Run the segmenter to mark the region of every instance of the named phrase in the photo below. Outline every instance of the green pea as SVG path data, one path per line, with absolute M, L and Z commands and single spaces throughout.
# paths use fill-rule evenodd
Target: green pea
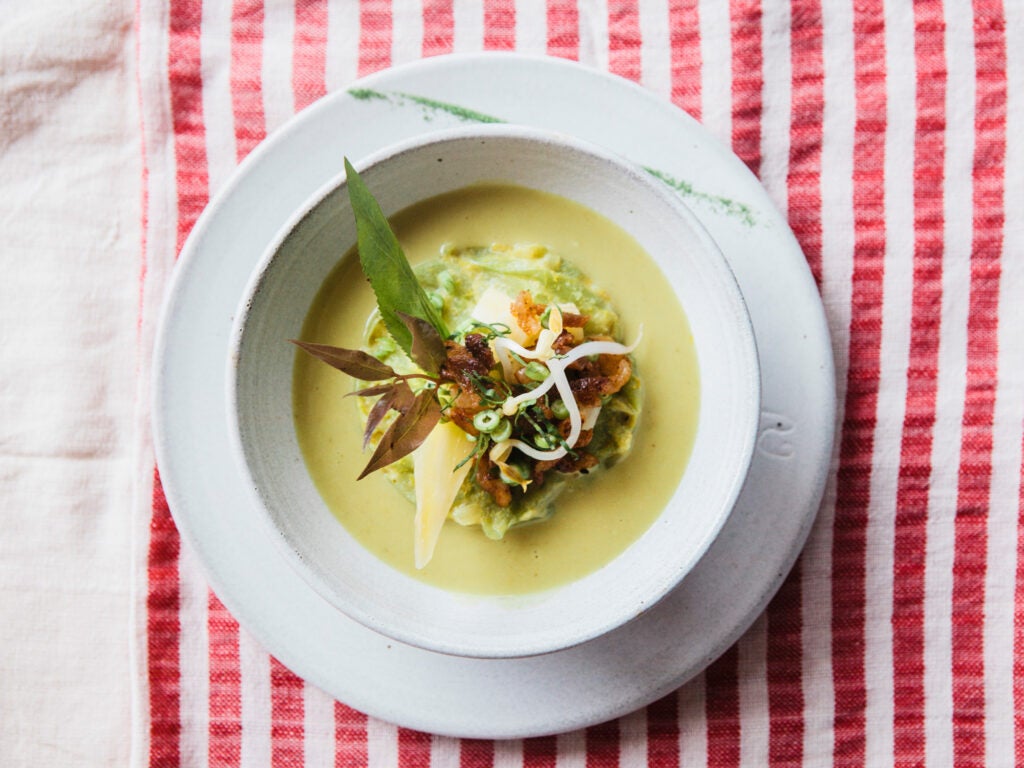
M 564 419 L 569 417 L 569 409 L 563 400 L 556 400 L 551 405 L 551 409 L 555 417 L 559 419 Z
M 541 433 L 534 436 L 534 443 L 537 448 L 541 450 L 551 450 L 554 446 L 554 440 L 548 435 Z
M 537 361 L 532 361 L 523 368 L 524 375 L 528 378 L 534 381 L 541 382 L 547 379 L 550 374 L 549 369 L 544 364 Z

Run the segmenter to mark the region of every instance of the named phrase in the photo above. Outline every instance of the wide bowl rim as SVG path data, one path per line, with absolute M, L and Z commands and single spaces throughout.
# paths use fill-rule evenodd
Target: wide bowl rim
M 696 553 L 677 567 L 665 569 L 663 577 L 638 602 L 601 621 L 582 626 L 567 626 L 566 630 L 525 641 L 521 638 L 512 643 L 468 641 L 451 637 L 426 636 L 406 629 L 343 598 L 343 593 L 320 579 L 284 532 L 276 525 L 248 460 L 245 442 L 239 427 L 239 397 L 238 360 L 253 305 L 281 248 L 300 225 L 330 195 L 346 188 L 345 174 L 342 170 L 312 193 L 279 230 L 254 265 L 238 305 L 230 335 L 226 382 L 230 446 L 259 513 L 255 516 L 290 566 L 299 573 L 305 583 L 340 611 L 373 630 L 407 644 L 444 654 L 476 658 L 518 658 L 550 653 L 581 644 L 612 631 L 648 609 L 672 591 L 701 558 L 722 529 L 738 499 L 753 457 L 760 414 L 761 381 L 754 329 L 744 299 L 730 265 L 707 230 L 683 202 L 631 161 L 612 151 L 561 132 L 512 124 L 497 124 L 447 128 L 400 141 L 352 162 L 360 174 L 410 153 L 467 139 L 503 139 L 554 144 L 567 150 L 584 153 L 613 166 L 671 206 L 700 241 L 702 250 L 711 256 L 710 264 L 727 286 L 727 301 L 735 312 L 736 322 L 733 328 L 748 365 L 744 366 L 744 441 L 735 456 L 734 476 L 722 495 L 722 511 L 708 528 Z

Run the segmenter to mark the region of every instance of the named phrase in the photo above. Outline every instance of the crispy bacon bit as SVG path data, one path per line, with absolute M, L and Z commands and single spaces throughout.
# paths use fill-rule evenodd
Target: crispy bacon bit
M 449 340 L 445 342 L 447 360 L 442 366 L 440 374 L 442 379 L 454 381 L 466 390 L 472 387 L 472 375 L 487 376 L 494 364 L 494 358 L 486 341 L 481 334 L 467 334 L 465 338 L 465 346 Z
M 512 314 L 520 328 L 529 340 L 536 339 L 543 327 L 540 320 L 549 305 L 535 303 L 529 291 L 523 290 L 518 295 L 510 307 Z M 583 328 L 589 320 L 589 316 L 564 311 L 560 311 L 562 328 Z M 575 344 L 575 340 L 570 333 L 567 338 Z
M 474 390 L 461 389 L 459 394 L 444 414 L 464 431 L 474 436 L 479 433 L 473 422 L 473 417 L 485 408 L 482 400 L 478 393 Z
M 584 406 L 598 405 L 604 397 L 615 393 L 622 389 L 632 376 L 632 367 L 628 357 L 620 355 L 600 355 L 597 361 L 582 359 L 573 363 L 568 369 L 575 375 L 570 380 L 570 386 L 579 405 Z
M 582 430 L 573 448 L 576 449 L 585 447 L 591 442 L 594 432 L 592 428 L 588 430 Z M 557 423 L 557 427 L 563 439 L 567 439 L 570 433 L 571 427 L 570 419 L 564 419 Z
M 535 484 L 542 485 L 548 472 L 553 471 L 565 474 L 585 473 L 599 464 L 597 457 L 585 451 L 579 451 L 576 455 L 570 454 L 556 460 L 537 461 L 534 466 L 532 478 Z
M 586 377 L 570 380 L 570 387 L 579 406 L 593 406 L 600 405 L 602 401 L 605 378 L 598 376 Z
M 495 363 L 494 358 L 487 340 L 482 334 L 470 333 L 465 335 L 465 346 L 476 361 L 483 365 L 486 365 L 488 370 L 493 367 Z
M 580 452 L 574 457 L 571 453 L 559 460 L 555 467 L 556 471 L 568 474 L 580 472 L 585 472 L 598 465 L 599 461 L 595 455 L 585 452 Z
M 566 312 L 562 311 L 562 323 L 564 327 L 568 327 L 583 328 L 589 320 L 589 316 Z
M 552 344 L 552 348 L 557 355 L 564 355 L 577 344 L 575 337 L 567 331 L 563 330 Z M 563 323 L 565 317 L 563 314 Z
M 517 323 L 528 339 L 535 339 L 542 329 L 540 318 L 544 311 L 545 306 L 533 302 L 531 293 L 526 290 L 522 290 L 510 306 L 511 312 Z
M 608 378 L 610 383 L 610 391 L 606 394 L 612 394 L 622 389 L 632 376 L 632 367 L 628 357 L 616 355 L 600 355 L 598 362 L 602 374 Z
M 445 341 L 447 358 L 440 371 L 440 376 L 443 381 L 451 381 L 458 385 L 459 393 L 444 414 L 464 431 L 472 435 L 477 435 L 478 431 L 473 424 L 473 417 L 485 407 L 475 385 L 474 378 L 487 377 L 495 363 L 489 344 L 481 334 L 466 334 L 464 345 L 453 341 Z
M 493 465 L 487 453 L 483 452 L 477 460 L 475 475 L 477 484 L 491 496 L 496 504 L 501 507 L 507 507 L 511 504 L 512 496 L 510 487 L 499 478 L 492 475 Z

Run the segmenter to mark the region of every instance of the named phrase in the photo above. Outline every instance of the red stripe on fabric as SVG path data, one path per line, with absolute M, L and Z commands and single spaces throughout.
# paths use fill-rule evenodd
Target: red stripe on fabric
M 669 21 L 671 56 L 671 101 L 697 119 L 701 120 L 701 76 L 702 60 L 699 21 L 699 0 L 670 0 L 669 9 Z
M 1014 609 L 1013 672 L 1014 732 L 1015 765 L 1024 765 L 1024 437 L 1022 437 L 1021 453 L 1022 461 L 1018 476 L 1018 515 Z
M 804 708 L 802 639 L 803 632 L 802 615 L 802 566 L 799 560 L 768 608 L 766 615 L 766 671 L 769 711 L 769 766 L 803 766 Z
M 253 0 L 235 0 L 232 7 L 231 28 L 231 61 L 230 84 L 236 143 L 236 159 L 239 163 L 265 136 L 266 131 L 263 107 L 261 80 L 264 13 L 262 3 Z
M 731 139 L 733 150 L 755 175 L 759 174 L 761 159 L 761 117 L 763 106 L 763 84 L 762 15 L 760 0 L 730 0 L 730 15 L 732 58 L 732 135 Z
M 295 24 L 293 38 L 292 85 L 295 111 L 298 112 L 326 94 L 327 4 L 327 0 L 300 0 L 295 7 Z
M 179 572 L 180 539 L 171 517 L 158 472 L 154 468 L 154 486 L 147 569 L 147 640 L 150 722 L 150 766 L 179 766 L 181 757 L 180 678 L 180 595 Z M 176 252 L 179 252 L 208 199 L 208 182 L 202 102 L 202 81 L 200 71 L 200 32 L 202 13 L 201 3 L 188 0 L 171 2 L 168 12 L 168 43 L 167 66 L 176 170 L 177 210 Z
M 335 702 L 334 708 L 335 730 L 335 757 L 334 764 L 335 768 L 355 768 L 368 765 L 367 729 L 368 717 L 364 714 L 339 702 Z
M 423 34 L 422 53 L 424 57 L 452 53 L 454 40 L 454 17 L 452 0 L 423 0 Z
M 586 729 L 585 738 L 586 768 L 617 768 L 619 764 L 620 730 L 618 720 L 613 720 Z
M 738 668 L 739 663 L 738 648 L 734 645 L 705 671 L 705 706 L 707 726 L 707 764 L 716 768 L 726 768 L 739 765 L 741 731 Z
M 150 734 L 149 761 L 151 768 L 179 766 L 181 757 L 180 682 L 180 594 L 179 569 L 180 539 L 172 519 L 158 473 L 154 470 L 152 512 L 147 560 L 148 581 L 147 602 L 147 670 L 149 681 Z
M 407 728 L 398 728 L 398 764 L 404 768 L 430 768 L 431 743 L 432 739 L 431 734 Z
M 817 283 L 821 284 L 822 240 L 821 148 L 822 144 L 824 99 L 823 23 L 820 3 L 816 0 L 804 0 L 794 5 L 790 34 L 791 75 L 791 113 L 787 184 L 788 218 Z M 773 766 L 799 766 L 803 765 L 804 713 L 803 667 L 802 566 L 799 560 L 766 612 L 766 674 L 769 714 L 769 764 Z M 737 139 L 738 112 L 734 109 L 734 143 Z M 759 77 L 750 87 L 764 85 Z
M 239 654 L 239 625 L 216 596 L 210 591 L 207 603 L 207 623 L 209 662 L 209 714 L 208 757 L 211 768 L 238 766 L 241 757 L 241 670 Z M 236 161 L 240 162 L 265 136 L 261 75 L 264 13 L 262 3 L 251 0 L 234 0 L 231 16 L 231 43 L 230 88 L 236 148 Z
M 489 50 L 515 50 L 515 33 L 516 13 L 514 4 L 505 0 L 484 0 L 484 49 Z
M 1005 212 L 1003 195 L 1006 152 L 1006 38 L 1001 2 L 975 1 L 975 56 L 977 76 L 975 112 L 975 150 L 973 162 L 973 228 L 967 350 L 967 378 L 962 428 L 953 574 L 953 752 L 956 766 L 981 766 L 985 764 L 984 607 L 987 554 L 987 524 L 992 468 L 993 427 L 998 370 L 998 305 Z
M 390 0 L 360 0 L 360 29 L 358 63 L 358 76 L 363 76 L 390 66 L 391 60 L 392 32 L 392 16 Z
M 613 73 L 636 82 L 640 81 L 642 69 L 641 54 L 641 34 L 638 5 L 630 3 L 610 3 L 608 9 L 608 61 L 609 71 Z
M 209 765 L 213 768 L 238 766 L 241 758 L 241 674 L 239 654 L 239 625 L 215 595 L 209 592 L 207 614 L 209 654 Z
M 460 768 L 490 768 L 494 765 L 495 747 L 494 742 L 490 740 L 468 739 L 461 739 L 460 744 Z
M 523 740 L 523 768 L 555 768 L 557 761 L 557 741 L 555 737 L 538 737 Z
M 547 8 L 547 51 L 548 55 L 575 60 L 579 59 L 579 13 L 575 0 L 549 0 Z
M 271 761 L 273 766 L 282 768 L 302 765 L 304 750 L 304 716 L 303 681 L 275 658 L 271 657 L 270 681 L 271 713 Z
M 874 432 L 876 428 L 882 321 L 882 291 L 885 249 L 884 186 L 884 137 L 886 118 L 885 30 L 882 3 L 863 3 L 854 5 L 854 78 L 856 97 L 854 136 L 854 260 L 852 273 L 848 371 L 837 483 L 837 496 L 833 528 L 831 593 L 832 603 L 832 664 L 835 707 L 833 761 L 835 766 L 863 766 L 865 762 L 865 560 Z
M 821 156 L 823 131 L 824 93 L 823 24 L 820 0 L 802 0 L 794 8 L 790 36 L 792 79 L 789 163 L 787 180 L 788 220 L 801 245 L 815 280 L 820 287 L 822 278 L 822 224 Z
M 913 279 L 906 396 L 897 487 L 894 541 L 892 628 L 894 684 L 894 760 L 897 765 L 923 764 L 925 753 L 925 639 L 924 612 L 929 488 L 932 472 L 931 460 L 936 410 L 939 341 L 941 329 L 942 265 L 944 246 L 944 222 L 945 92 L 947 77 L 944 46 L 944 23 L 941 6 L 914 4 L 917 85 L 914 160 L 914 232 Z
M 189 233 L 208 200 L 208 178 L 204 120 L 202 104 L 202 82 L 200 70 L 200 34 L 202 6 L 198 0 L 179 0 L 170 4 L 169 19 L 168 71 L 176 164 L 178 205 L 177 251 L 181 249 Z
M 678 768 L 680 762 L 679 693 L 674 692 L 648 706 L 646 711 L 647 721 L 647 764 L 653 768 Z

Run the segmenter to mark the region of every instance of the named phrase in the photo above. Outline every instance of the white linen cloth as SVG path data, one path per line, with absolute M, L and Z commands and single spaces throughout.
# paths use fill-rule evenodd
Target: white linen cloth
M 128 763 L 131 727 L 130 690 L 131 498 L 134 470 L 141 169 L 133 29 L 134 5 L 130 0 L 38 0 L 0 4 L 0 397 L 0 766 L 122 766 Z

